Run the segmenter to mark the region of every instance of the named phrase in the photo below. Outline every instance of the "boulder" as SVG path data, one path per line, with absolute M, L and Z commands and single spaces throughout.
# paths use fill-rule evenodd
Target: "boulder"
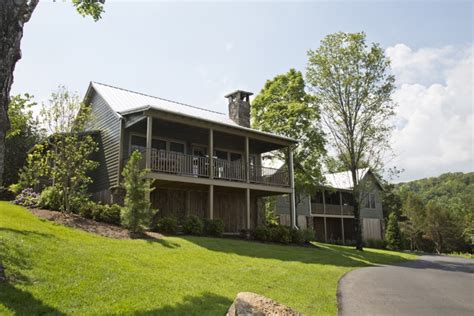
M 278 315 L 302 315 L 302 314 L 290 308 L 271 299 L 261 295 L 249 292 L 242 292 L 238 293 L 233 303 L 230 307 L 226 315 L 229 316 L 255 316 Z

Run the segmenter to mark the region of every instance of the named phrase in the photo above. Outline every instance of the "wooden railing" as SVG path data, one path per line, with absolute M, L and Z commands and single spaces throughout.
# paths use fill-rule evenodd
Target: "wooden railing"
M 289 186 L 289 178 L 288 171 L 283 169 L 278 169 L 260 166 L 252 165 L 250 167 L 250 181 L 252 182 L 264 184 L 285 186 Z
M 152 149 L 150 156 L 150 171 L 176 174 L 185 176 L 204 177 L 208 178 L 210 175 L 210 159 L 207 157 L 188 155 L 181 153 Z M 250 182 L 262 184 L 282 186 L 289 186 L 289 176 L 287 170 L 251 165 L 249 166 Z M 213 158 L 214 170 L 214 179 L 224 180 L 239 181 L 246 182 L 246 171 L 245 164 L 242 160 L 230 161 Z M 145 162 L 146 152 L 142 152 L 142 160 L 139 162 L 141 167 L 145 168 Z M 123 165 L 129 160 L 126 158 Z
M 209 176 L 209 159 L 206 157 L 202 157 L 182 154 L 182 153 L 173 152 L 161 150 L 152 150 L 151 155 L 151 164 L 150 169 L 153 171 L 170 173 L 200 177 L 198 176 L 205 177 Z
M 224 179 L 240 181 L 245 181 L 246 178 L 245 165 L 241 160 L 234 161 L 230 161 L 219 159 L 214 159 L 214 179 Z
M 323 205 L 322 203 L 312 203 L 311 206 L 311 213 L 314 214 L 320 214 L 337 215 L 341 215 L 341 207 L 340 205 L 332 204 L 327 204 Z M 353 210 L 354 210 L 352 205 L 343 205 L 342 208 L 342 215 L 347 215 L 352 216 L 354 215 Z

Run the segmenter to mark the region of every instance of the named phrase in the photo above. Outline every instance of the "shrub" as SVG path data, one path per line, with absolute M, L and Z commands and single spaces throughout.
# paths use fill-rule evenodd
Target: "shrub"
M 161 232 L 169 234 L 176 234 L 178 230 L 178 220 L 174 217 L 166 217 L 159 219 L 156 226 L 156 229 Z
M 30 188 L 29 188 L 22 190 L 16 197 L 14 201 L 14 203 L 20 205 L 28 207 L 35 207 L 38 205 L 39 199 L 39 194 L 35 192 Z
M 315 237 L 315 234 L 313 230 L 305 229 L 300 229 L 298 230 L 293 228 L 292 230 L 291 228 L 291 241 L 292 243 L 301 245 L 306 244 L 312 241 L 314 241 Z
M 70 206 L 70 211 L 74 213 L 80 213 L 81 208 L 85 205 L 86 205 L 90 202 L 91 202 L 89 197 L 85 192 L 81 190 L 80 192 L 77 192 L 71 195 L 69 200 Z
M 280 225 L 278 225 L 273 227 L 269 227 L 269 230 L 270 240 L 274 242 L 285 244 L 289 244 L 291 241 L 291 232 L 289 227 Z
M 124 206 L 121 213 L 121 222 L 123 226 L 130 229 L 133 234 L 141 231 L 146 227 L 150 226 L 152 217 L 153 216 L 150 203 L 149 201 L 145 199 L 145 194 L 148 194 L 151 190 L 150 186 L 151 184 L 150 180 L 144 178 L 147 172 L 148 171 L 140 168 L 140 162 L 142 157 L 139 151 L 134 151 L 131 155 L 122 173 L 124 180 L 125 195 Z
M 220 219 L 212 219 L 214 220 L 209 219 L 205 219 L 204 222 L 204 234 L 206 235 L 219 237 L 223 235 L 224 229 L 224 222 Z
M 393 212 L 389 214 L 388 221 L 386 232 L 385 235 L 386 244 L 387 248 L 393 250 L 397 250 L 401 249 L 402 245 L 402 238 L 400 229 L 399 224 L 398 216 Z
M 199 217 L 192 215 L 191 215 L 184 220 L 183 229 L 184 233 L 194 235 L 202 235 L 203 231 L 203 222 Z
M 270 232 L 268 227 L 264 226 L 260 227 L 258 227 L 254 230 L 252 231 L 252 235 L 251 233 L 253 239 L 265 242 L 266 241 L 270 241 Z
M 54 186 L 49 186 L 51 187 L 47 187 L 41 192 L 38 205 L 43 208 L 48 209 L 59 211 L 61 208 L 61 202 L 62 198 L 60 190 L 58 190 L 58 188 Z
M 367 239 L 365 242 L 365 246 L 369 248 L 382 249 L 386 249 L 386 243 L 384 240 L 376 239 Z
M 92 201 L 87 201 L 87 202 L 80 206 L 78 211 L 80 216 L 85 217 L 83 218 L 93 219 L 93 215 L 92 214 L 96 205 L 96 203 Z
M 120 220 L 121 208 L 118 204 L 107 205 L 95 204 L 95 205 L 92 211 L 92 218 L 96 221 L 113 224 L 120 225 Z

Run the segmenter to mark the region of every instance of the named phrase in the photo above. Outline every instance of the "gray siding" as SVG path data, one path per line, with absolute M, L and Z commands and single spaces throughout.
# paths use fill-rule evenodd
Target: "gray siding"
M 382 199 L 381 190 L 379 186 L 375 182 L 375 181 L 371 175 L 367 180 L 370 183 L 367 187 L 366 191 L 369 192 L 375 196 L 375 208 L 371 209 L 365 207 L 366 199 L 364 198 L 362 199 L 361 210 L 361 218 L 372 218 L 383 219 Z
M 102 97 L 94 92 L 90 102 L 92 115 L 91 124 L 88 129 L 100 131 L 99 144 L 99 151 L 97 154 L 97 159 L 101 165 L 92 173 L 93 183 L 90 187 L 91 192 L 98 192 L 107 190 L 111 187 L 118 185 L 119 177 L 118 169 L 119 165 L 120 136 L 121 126 L 121 120 L 117 115 L 108 105 Z
M 300 199 L 296 198 L 296 211 L 297 215 L 311 216 L 310 215 L 310 209 L 308 197 L 307 195 L 304 195 L 300 197 Z M 276 214 L 288 214 L 289 216 L 289 196 L 287 195 L 276 196 Z

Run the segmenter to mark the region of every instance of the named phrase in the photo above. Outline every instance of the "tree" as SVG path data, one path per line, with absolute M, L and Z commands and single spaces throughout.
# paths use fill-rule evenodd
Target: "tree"
M 21 57 L 21 51 L 20 47 L 24 26 L 30 19 L 39 1 L 40 0 L 2 0 L 0 3 L 0 27 L 2 40 L 0 42 L 0 187 L 3 187 L 4 177 L 5 149 L 6 132 L 10 129 L 11 125 L 8 113 L 8 109 L 10 101 L 10 93 L 13 82 L 13 75 L 16 64 Z M 103 11 L 103 4 L 106 0 L 72 0 L 72 2 L 78 12 L 84 16 L 91 16 L 96 21 L 100 19 Z
M 124 203 L 121 214 L 121 221 L 123 226 L 129 228 L 132 233 L 141 232 L 144 228 L 150 226 L 152 215 L 151 205 L 149 201 L 145 199 L 145 195 L 151 192 L 151 185 L 150 180 L 144 178 L 148 170 L 140 168 L 140 162 L 142 159 L 142 154 L 138 151 L 134 151 L 131 155 L 122 173 L 124 180 L 123 185 L 126 192 Z
M 84 195 L 88 184 L 92 181 L 89 173 L 99 165 L 90 155 L 98 151 L 98 145 L 91 133 L 85 132 L 86 126 L 91 119 L 90 108 L 81 103 L 77 94 L 68 92 L 65 87 L 59 87 L 57 92 L 53 93 L 48 103 L 43 105 L 41 112 L 41 125 L 46 127 L 49 135 L 44 142 L 37 145 L 28 158 L 28 165 L 22 171 L 21 177 L 27 179 L 32 173 L 37 177 L 43 176 L 52 180 L 52 185 L 56 187 L 61 196 L 61 211 L 71 212 L 71 198 Z
M 409 239 L 410 243 L 410 250 L 414 250 L 418 248 L 417 242 L 421 236 L 424 228 L 424 221 L 426 214 L 425 206 L 422 200 L 416 195 L 410 192 L 404 201 L 402 209 L 402 216 L 406 219 L 401 223 L 401 227 L 404 234 Z
M 434 202 L 429 202 L 426 209 L 425 227 L 424 228 L 426 237 L 427 237 L 433 241 L 435 245 L 435 249 L 437 253 L 450 252 L 460 248 L 464 241 L 462 238 L 463 235 L 462 228 L 456 221 L 452 213 L 442 207 Z
M 402 209 L 402 200 L 399 194 L 396 192 L 394 184 L 390 184 L 386 183 L 384 187 L 384 191 L 382 193 L 382 201 L 384 216 L 387 220 L 391 213 L 395 213 L 399 219 L 401 215 Z
M 390 148 L 389 142 L 391 130 L 390 120 L 394 114 L 395 105 L 390 98 L 395 88 L 394 83 L 394 76 L 390 74 L 390 62 L 384 55 L 383 49 L 377 44 L 373 44 L 369 47 L 366 43 L 366 37 L 364 33 L 346 33 L 340 32 L 326 36 L 323 40 L 319 48 L 308 52 L 309 59 L 307 67 L 306 77 L 321 106 L 322 120 L 329 136 L 329 142 L 332 149 L 341 158 L 346 170 L 350 171 L 353 183 L 354 207 L 356 248 L 362 250 L 363 245 L 362 240 L 360 216 L 360 208 L 361 200 L 364 195 L 364 188 L 359 182 L 358 169 L 363 161 L 375 172 L 379 172 L 382 166 L 384 156 Z
M 267 132 L 272 132 L 299 140 L 298 147 L 294 150 L 295 186 L 297 192 L 306 193 L 313 191 L 316 184 L 322 182 L 321 167 L 322 157 L 325 153 L 324 146 L 324 136 L 321 131 L 320 124 L 320 110 L 314 98 L 305 91 L 305 83 L 302 73 L 291 68 L 287 73 L 279 75 L 266 82 L 263 88 L 253 101 L 251 110 L 253 127 Z M 277 151 L 273 157 L 287 162 L 288 156 L 287 151 Z
M 28 151 L 33 148 L 34 145 L 40 141 L 43 135 L 37 120 L 33 119 L 31 108 L 36 105 L 32 96 L 28 94 L 13 96 L 12 98 L 8 110 L 11 123 L 11 129 L 6 133 L 5 166 L 4 182 L 6 186 L 18 182 L 18 171 L 24 166 L 26 162 Z
M 402 247 L 402 240 L 401 233 L 399 225 L 399 219 L 396 213 L 393 212 L 389 214 L 388 219 L 387 227 L 385 235 L 385 239 L 387 244 L 387 248 L 389 249 L 396 250 L 400 250 Z

